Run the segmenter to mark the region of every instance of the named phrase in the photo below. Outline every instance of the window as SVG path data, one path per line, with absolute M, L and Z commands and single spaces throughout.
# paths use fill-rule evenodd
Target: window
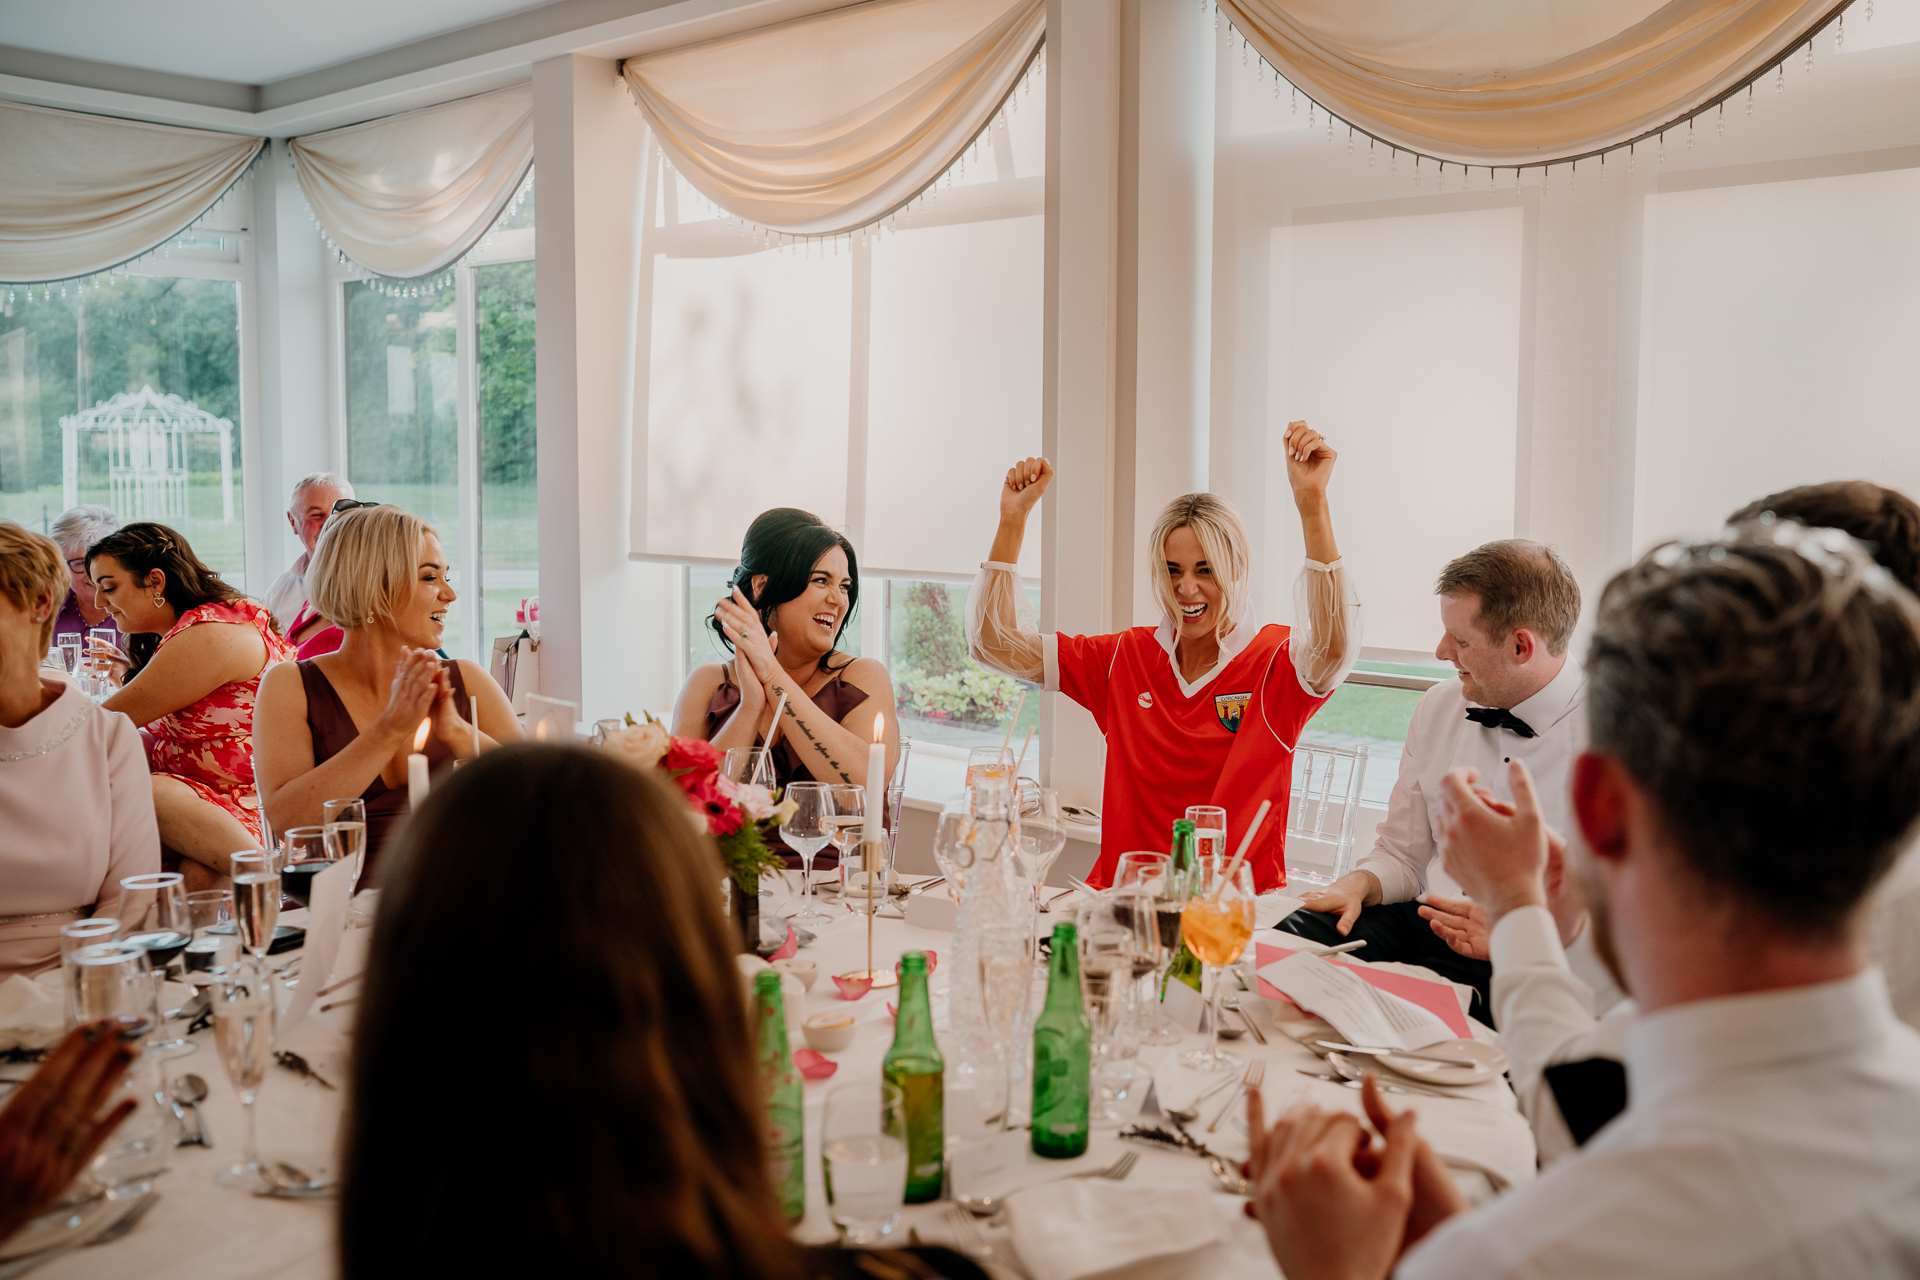
M 422 516 L 436 527 L 459 600 L 449 615 L 443 646 L 449 654 L 485 661 L 494 638 L 514 633 L 521 602 L 538 594 L 535 328 L 532 187 L 523 200 L 454 271 L 451 285 L 396 299 L 364 280 L 343 279 L 348 473 L 361 499 L 390 503 Z
M 727 656 L 707 624 L 752 518 L 772 506 L 798 506 L 847 531 L 860 555 L 862 605 L 843 634 L 841 648 L 886 660 L 895 682 L 903 733 L 936 754 L 1000 739 L 1019 696 L 1019 683 L 989 672 L 966 657 L 964 587 L 988 547 L 1000 478 L 1013 460 L 1039 452 L 1042 393 L 1044 97 L 1037 70 L 981 141 L 926 199 L 887 230 L 830 243 L 773 248 L 725 219 L 655 156 L 643 244 L 645 426 L 635 498 L 634 544 L 643 558 L 685 562 L 686 669 Z M 1038 698 L 1028 698 L 1014 738 L 1038 721 Z M 1023 568 L 1037 574 L 1040 539 L 1033 537 Z
M 1301 741 L 1349 749 L 1365 746 L 1369 751 L 1361 796 L 1363 803 L 1385 808 L 1397 778 L 1408 726 L 1414 710 L 1427 688 L 1454 675 L 1450 668 L 1363 660 L 1307 725 Z
M 242 269 L 237 238 L 198 230 L 174 238 L 161 258 L 29 302 L 18 288 L 0 293 L 0 514 L 44 533 L 68 506 L 78 503 L 106 504 L 124 524 L 145 519 L 165 523 L 184 535 L 198 556 L 235 587 L 246 591 L 239 311 Z M 137 412 L 145 425 L 128 426 Z

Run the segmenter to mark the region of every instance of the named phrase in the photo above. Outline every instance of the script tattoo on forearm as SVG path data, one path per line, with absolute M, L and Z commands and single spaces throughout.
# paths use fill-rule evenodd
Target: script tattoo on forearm
M 837 773 L 846 784 L 853 785 L 852 780 L 837 760 L 832 758 L 826 745 L 817 739 L 797 715 L 790 702 L 784 713 L 794 719 L 796 728 L 804 735 L 814 748 L 826 761 L 827 765 Z

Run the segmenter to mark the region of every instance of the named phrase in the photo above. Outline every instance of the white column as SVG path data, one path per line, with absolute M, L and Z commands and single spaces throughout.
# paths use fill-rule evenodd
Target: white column
M 630 561 L 635 371 L 640 279 L 639 232 L 645 206 L 642 121 L 618 80 L 614 61 L 569 55 L 534 64 L 534 107 L 538 180 L 536 318 L 542 693 L 579 703 L 585 720 L 645 709 L 669 711 L 673 609 L 666 607 L 678 569 Z
M 331 423 L 338 409 L 329 371 L 330 344 L 344 341 L 344 334 L 327 334 L 326 324 L 339 309 L 327 306 L 327 250 L 297 185 L 283 139 L 268 143 L 274 152 L 254 171 L 252 216 L 258 375 L 258 421 L 251 430 L 242 422 L 243 475 L 254 488 L 244 509 L 248 590 L 258 596 L 304 550 L 283 516 L 294 481 L 320 469 L 347 472 L 347 459 L 337 451 Z

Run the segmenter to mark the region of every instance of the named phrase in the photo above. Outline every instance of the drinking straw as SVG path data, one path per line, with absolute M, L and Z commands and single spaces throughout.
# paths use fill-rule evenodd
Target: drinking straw
M 1026 688 L 1022 686 L 1014 711 L 1008 720 L 1001 750 L 1003 755 L 1007 752 L 1010 746 L 1011 733 L 1023 708 L 1026 694 Z
M 1227 885 L 1231 883 L 1255 838 L 1261 829 L 1272 806 L 1270 799 L 1265 799 L 1262 803 L 1248 831 L 1235 855 L 1210 898 L 1209 902 L 1217 902 L 1223 893 Z
M 1023 744 L 1023 748 L 1016 766 L 1013 777 L 1016 785 L 1027 754 L 1038 726 L 1029 727 L 1029 731 Z
M 764 750 L 770 753 L 773 748 L 781 729 L 781 720 L 788 697 L 788 690 L 782 689 L 774 711 L 772 722 L 767 733 Z M 747 781 L 753 781 L 750 777 Z

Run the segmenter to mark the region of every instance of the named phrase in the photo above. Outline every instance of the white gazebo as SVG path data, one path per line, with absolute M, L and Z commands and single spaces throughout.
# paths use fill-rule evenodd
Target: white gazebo
M 64 503 L 69 509 L 78 504 L 81 432 L 105 432 L 109 456 L 110 505 L 123 519 L 180 522 L 189 518 L 189 442 L 194 434 L 218 432 L 220 443 L 223 523 L 234 521 L 232 459 L 233 423 L 198 408 L 178 395 L 156 393 L 149 384 L 134 392 L 122 393 L 77 414 L 62 416 Z

